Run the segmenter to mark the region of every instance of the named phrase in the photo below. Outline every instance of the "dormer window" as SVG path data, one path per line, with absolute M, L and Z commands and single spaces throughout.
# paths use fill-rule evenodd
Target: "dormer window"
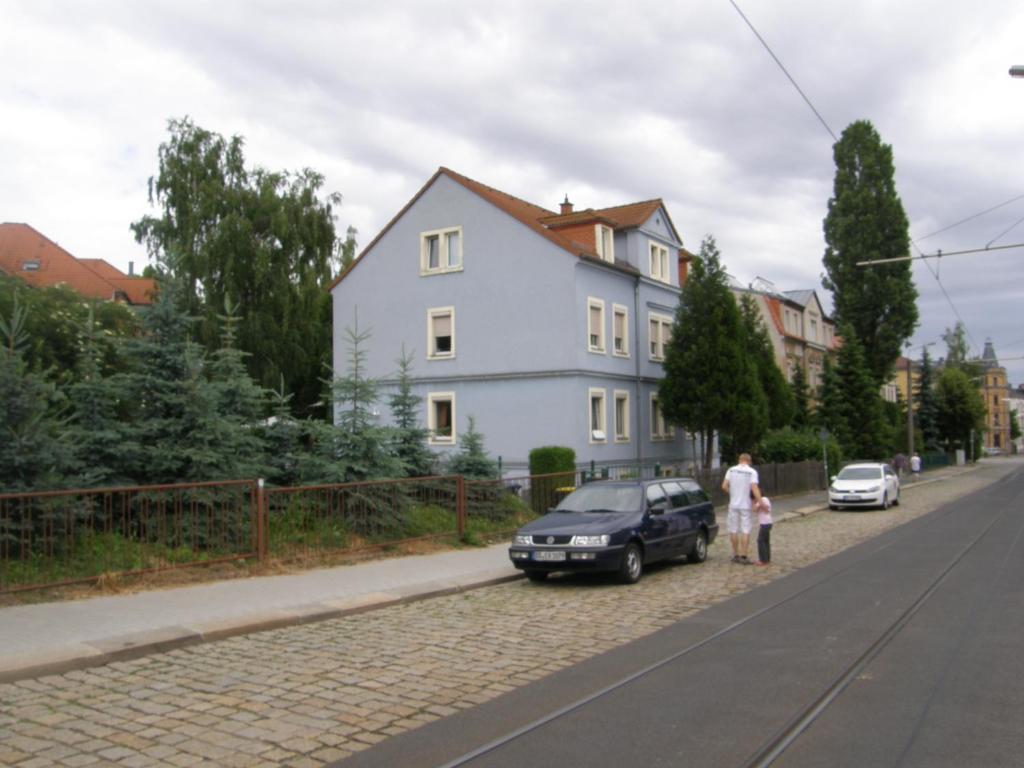
M 669 267 L 669 249 L 655 242 L 650 242 L 650 275 L 652 279 L 666 283 L 671 283 L 671 275 Z
M 611 228 L 605 225 L 597 224 L 595 227 L 595 234 L 596 250 L 599 258 L 609 263 L 614 263 L 614 247 L 613 232 Z

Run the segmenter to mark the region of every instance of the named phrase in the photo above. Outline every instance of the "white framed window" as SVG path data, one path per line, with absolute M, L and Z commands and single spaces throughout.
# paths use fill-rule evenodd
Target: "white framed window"
M 612 325 L 613 337 L 612 353 L 617 356 L 624 357 L 629 357 L 629 333 L 628 310 L 624 305 L 613 304 L 613 321 Z
M 810 322 L 810 332 L 809 337 L 811 341 L 818 342 L 818 323 L 816 318 L 811 317 Z
M 428 442 L 433 445 L 454 445 L 456 441 L 455 424 L 455 394 L 451 392 L 428 393 L 427 402 L 427 422 L 429 433 Z
M 629 392 L 626 390 L 614 390 L 614 438 L 615 442 L 629 442 L 630 438 L 630 423 Z
M 605 341 L 604 318 L 605 304 L 603 300 L 588 297 L 587 306 L 587 345 L 588 351 L 605 354 Z
M 650 408 L 651 439 L 654 441 L 661 440 L 670 440 L 674 438 L 674 429 L 666 421 L 660 405 L 659 395 L 651 393 Z
M 444 229 L 425 232 L 420 234 L 421 252 L 421 275 L 439 274 L 453 272 L 462 270 L 462 227 L 453 227 Z
M 428 359 L 450 359 L 455 357 L 455 307 L 428 308 L 427 315 L 427 341 Z
M 650 269 L 649 272 L 652 279 L 662 282 L 671 283 L 671 276 L 669 264 L 669 251 L 667 247 L 649 240 Z
M 598 388 L 589 388 L 588 393 L 588 405 L 589 443 L 607 443 L 606 425 L 605 390 Z
M 665 357 L 665 351 L 670 340 L 671 336 L 672 318 L 667 316 L 649 312 L 649 358 L 654 361 L 663 361 Z
M 614 242 L 613 231 L 610 227 L 600 224 L 595 224 L 595 240 L 597 255 L 603 260 L 610 263 L 614 263 Z

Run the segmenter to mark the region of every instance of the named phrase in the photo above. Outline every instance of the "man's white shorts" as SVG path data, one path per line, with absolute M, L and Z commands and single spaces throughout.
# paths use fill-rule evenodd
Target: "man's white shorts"
M 726 524 L 728 534 L 734 534 L 739 532 L 745 535 L 749 534 L 751 530 L 752 509 L 741 509 L 729 506 Z

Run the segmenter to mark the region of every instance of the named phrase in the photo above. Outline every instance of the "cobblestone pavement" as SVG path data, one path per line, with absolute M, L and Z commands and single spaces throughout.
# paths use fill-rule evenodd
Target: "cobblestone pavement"
M 29 767 L 102 765 L 135 766 L 315 766 L 341 758 L 394 735 L 477 704 L 587 658 L 650 633 L 673 622 L 841 550 L 986 485 L 1020 464 L 1005 462 L 905 492 L 902 505 L 885 512 L 823 512 L 777 525 L 772 533 L 774 562 L 770 568 L 747 568 L 730 564 L 725 536 L 713 545 L 707 563 L 652 568 L 637 586 L 620 586 L 607 579 L 556 578 L 541 586 L 520 581 L 317 623 L 264 632 L 65 674 L 0 685 L 0 764 Z

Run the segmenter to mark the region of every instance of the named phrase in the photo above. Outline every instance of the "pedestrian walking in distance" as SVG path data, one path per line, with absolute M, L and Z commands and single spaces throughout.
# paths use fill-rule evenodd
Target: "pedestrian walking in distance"
M 770 537 L 773 524 L 771 500 L 763 495 L 755 506 L 758 515 L 759 529 L 757 541 L 758 559 L 756 566 L 767 566 L 771 560 L 771 550 Z
M 915 450 L 910 460 L 910 466 L 912 474 L 914 480 L 916 480 L 920 477 L 921 465 L 921 459 Z
M 727 471 L 722 484 L 722 490 L 729 494 L 729 507 L 726 522 L 733 554 L 732 562 L 740 564 L 752 564 L 748 557 L 753 504 L 761 499 L 758 473 L 751 465 L 751 457 L 747 452 L 739 455 L 739 463 Z

